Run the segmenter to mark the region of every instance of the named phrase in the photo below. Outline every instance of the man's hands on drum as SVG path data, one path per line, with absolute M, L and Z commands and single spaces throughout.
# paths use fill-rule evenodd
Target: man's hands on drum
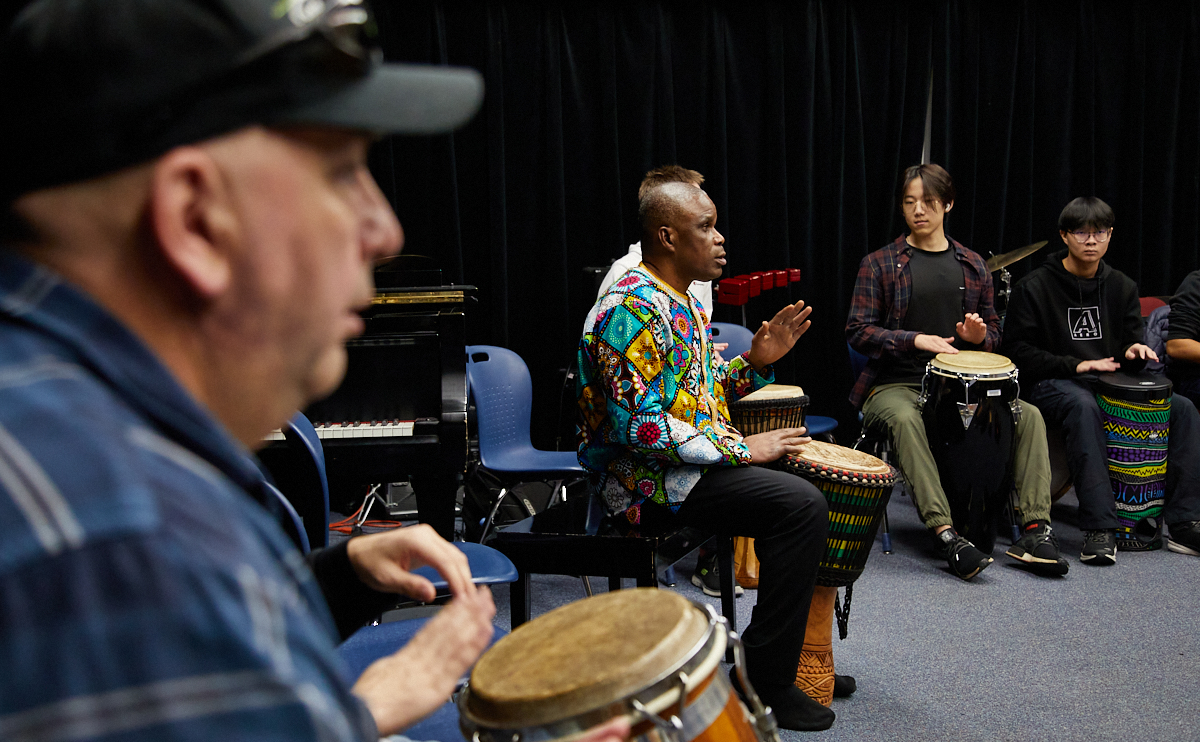
M 963 321 L 956 324 L 956 337 L 943 337 L 925 334 L 918 334 L 914 340 L 914 346 L 919 350 L 936 353 L 958 354 L 959 350 L 951 344 L 957 339 L 976 345 L 982 343 L 986 337 L 987 325 L 977 313 L 966 313 Z
M 1114 356 L 1102 359 L 1080 361 L 1076 368 L 1076 373 L 1103 372 L 1114 372 L 1120 370 L 1120 363 L 1116 362 Z M 1148 360 L 1159 361 L 1158 356 L 1152 349 L 1142 343 L 1134 343 L 1126 351 L 1123 357 L 1127 360 Z
M 806 435 L 807 431 L 804 427 L 797 428 L 782 428 L 749 436 L 742 440 L 751 453 L 751 462 L 755 464 L 764 464 L 773 462 L 788 454 L 799 454 L 804 445 L 811 442 L 811 438 Z
M 808 318 L 812 311 L 812 307 L 807 307 L 802 300 L 781 309 L 769 322 L 764 321 L 753 337 L 749 357 L 750 363 L 758 370 L 775 362 L 791 350 L 797 341 L 811 326 L 811 322 Z
M 401 593 L 425 602 L 435 598 L 435 590 L 428 580 L 409 571 L 424 564 L 434 567 L 447 581 L 452 598 L 401 650 L 370 665 L 352 688 L 372 711 L 381 737 L 393 734 L 426 716 L 448 700 L 459 679 L 487 647 L 492 635 L 495 608 L 489 588 L 474 586 L 466 556 L 425 524 L 354 538 L 347 545 L 349 558 L 362 582 L 379 591 Z

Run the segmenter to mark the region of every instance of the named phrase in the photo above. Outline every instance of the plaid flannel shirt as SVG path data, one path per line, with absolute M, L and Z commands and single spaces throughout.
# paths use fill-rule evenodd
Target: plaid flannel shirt
M 912 295 L 912 275 L 907 266 L 914 249 L 902 234 L 892 243 L 868 255 L 861 261 L 854 288 L 846 329 L 847 341 L 851 347 L 868 357 L 868 361 L 852 389 L 849 400 L 856 409 L 861 407 L 878 376 L 882 359 L 887 356 L 898 356 L 915 351 L 915 339 L 921 332 L 901 330 Z M 956 257 L 962 265 L 965 285 L 964 313 L 977 312 L 988 327 L 980 349 L 991 352 L 1000 345 L 1000 321 L 994 307 L 993 286 L 990 274 L 982 257 L 951 238 L 948 238 Z

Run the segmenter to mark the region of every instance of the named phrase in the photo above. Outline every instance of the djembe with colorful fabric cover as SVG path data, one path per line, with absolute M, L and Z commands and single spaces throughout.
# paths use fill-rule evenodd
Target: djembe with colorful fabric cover
M 1116 531 L 1116 544 L 1120 550 L 1139 551 L 1159 549 L 1162 545 L 1162 525 L 1160 516 L 1164 507 L 1172 384 L 1167 378 L 1147 373 L 1134 374 L 1117 372 L 1101 375 L 1094 386 L 1107 440 L 1106 455 L 1119 525 Z
M 857 450 L 819 441 L 812 441 L 804 446 L 801 453 L 786 456 L 779 464 L 784 470 L 807 479 L 825 495 L 829 509 L 829 528 L 826 552 L 820 563 L 795 685 L 827 707 L 832 699 L 834 672 L 832 645 L 833 614 L 838 613 L 840 636 L 845 639 L 853 583 L 862 573 L 891 492 L 898 475 L 895 469 L 880 459 Z M 844 612 L 837 609 L 837 589 L 844 586 L 846 591 Z

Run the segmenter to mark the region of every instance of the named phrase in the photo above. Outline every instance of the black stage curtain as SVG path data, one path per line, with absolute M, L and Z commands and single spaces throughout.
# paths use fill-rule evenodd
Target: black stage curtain
M 947 166 L 955 179 L 960 199 L 947 221 L 947 231 L 986 256 L 1040 240 L 1050 240 L 1048 248 L 1011 269 L 1016 279 L 1044 261 L 1046 252 L 1063 248 L 1056 221 L 1063 206 L 1075 196 L 1096 195 L 1112 205 L 1117 224 L 1106 261 L 1134 278 L 1143 296 L 1172 294 L 1187 273 L 1198 267 L 1200 236 L 1200 3 L 1020 2 L 997 4 L 952 0 L 940 9 L 935 36 L 933 159 Z
M 842 439 L 856 435 L 858 426 L 845 399 L 851 384 L 843 329 L 856 267 L 863 255 L 901 233 L 903 223 L 894 201 L 897 173 L 920 158 L 931 57 L 933 5 L 920 3 L 827 2 L 785 3 L 661 3 L 376 2 L 375 6 L 388 59 L 467 65 L 484 72 L 487 89 L 484 110 L 455 136 L 386 139 L 372 153 L 372 167 L 407 230 L 406 252 L 435 256 L 449 280 L 476 284 L 481 300 L 468 319 L 470 342 L 504 345 L 521 354 L 531 369 L 535 390 L 534 443 L 544 448 L 573 448 L 574 388 L 563 392 L 563 369 L 569 366 L 596 289 L 582 269 L 607 265 L 637 239 L 636 188 L 646 170 L 675 162 L 700 171 L 719 212 L 718 227 L 727 238 L 730 274 L 791 267 L 803 269 L 803 281 L 789 294 L 814 306 L 814 327 L 777 371 L 780 383 L 799 383 L 814 400 L 810 411 L 840 418 Z M 749 308 L 752 325 L 788 301 L 789 292 L 778 288 Z M 740 313 L 719 306 L 715 320 L 740 322 Z

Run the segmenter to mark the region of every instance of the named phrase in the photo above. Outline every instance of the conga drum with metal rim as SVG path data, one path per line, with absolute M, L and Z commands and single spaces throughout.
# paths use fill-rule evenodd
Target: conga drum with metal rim
M 955 530 L 985 553 L 991 553 L 995 542 L 997 517 L 1004 511 L 1012 485 L 1016 425 L 1020 415 L 1018 369 L 1006 356 L 978 351 L 961 351 L 956 354 L 939 353 L 927 365 L 918 404 L 921 409 L 930 450 L 938 467 L 939 477 L 948 501 Z
M 527 622 L 492 646 L 478 661 L 458 701 L 461 731 L 471 742 L 536 742 L 573 739 L 586 730 L 622 714 L 628 717 L 632 726 L 631 738 L 656 742 L 779 742 L 773 714 L 763 707 L 746 676 L 740 641 L 710 606 L 695 604 L 675 593 L 649 588 L 609 592 L 572 603 Z M 735 667 L 754 712 L 743 705 L 719 666 L 729 641 L 734 643 Z
M 838 587 L 846 586 L 845 613 L 837 618 L 844 639 L 853 583 L 862 573 L 897 476 L 896 470 L 882 460 L 860 451 L 820 441 L 812 441 L 804 446 L 801 453 L 787 456 L 780 461 L 781 468 L 808 480 L 825 494 L 829 509 L 829 527 L 826 552 L 820 563 L 795 685 L 828 707 L 832 699 L 834 672 L 832 649 L 832 628 Z
M 1144 551 L 1158 549 L 1162 547 L 1162 529 L 1161 514 L 1164 506 L 1169 436 L 1172 384 L 1167 378 L 1147 373 L 1134 374 L 1117 372 L 1101 375 L 1094 386 L 1106 436 L 1106 456 L 1119 525 L 1116 531 L 1116 543 L 1119 550 Z

